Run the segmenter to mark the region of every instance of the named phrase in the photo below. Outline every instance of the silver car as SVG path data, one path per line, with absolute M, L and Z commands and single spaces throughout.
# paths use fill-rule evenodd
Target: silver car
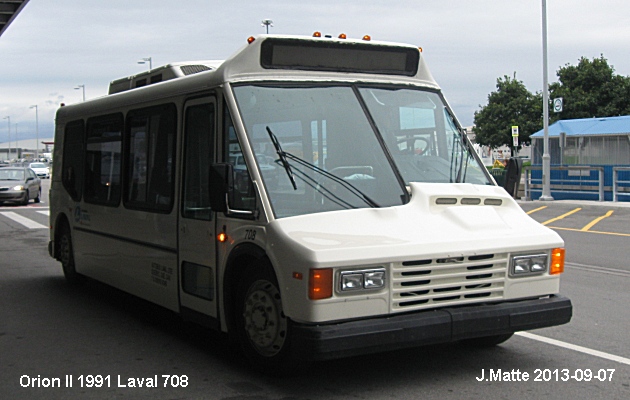
M 33 170 L 27 167 L 5 167 L 0 169 L 0 204 L 7 202 L 16 202 L 26 206 L 29 202 L 33 198 L 35 203 L 39 203 L 41 196 L 41 181 Z

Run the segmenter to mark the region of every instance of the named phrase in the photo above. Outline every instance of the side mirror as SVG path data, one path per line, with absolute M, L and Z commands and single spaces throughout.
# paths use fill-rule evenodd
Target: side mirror
M 522 169 L 522 159 L 513 157 L 509 159 L 508 164 L 506 169 L 506 173 L 504 185 L 504 189 L 513 197 L 516 198 L 517 196 L 520 181 Z
M 231 164 L 224 163 L 220 164 L 215 164 L 211 165 L 209 173 L 210 203 L 212 210 L 218 212 L 228 212 L 228 203 L 233 195 L 233 167 Z
M 210 204 L 213 211 L 226 213 L 230 215 L 245 218 L 255 218 L 257 214 L 251 210 L 234 209 L 229 206 L 237 203 L 237 194 L 235 193 L 233 164 L 224 163 L 211 165 L 209 176 L 210 192 Z

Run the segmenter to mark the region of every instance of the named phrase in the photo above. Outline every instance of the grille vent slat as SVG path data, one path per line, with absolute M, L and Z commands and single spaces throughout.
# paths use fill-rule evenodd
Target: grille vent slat
M 393 264 L 392 277 L 391 303 L 393 311 L 405 311 L 450 305 L 466 304 L 494 299 L 501 299 L 503 296 L 505 276 L 507 272 L 508 260 L 507 254 L 483 254 L 479 255 L 437 257 L 433 259 L 405 261 Z

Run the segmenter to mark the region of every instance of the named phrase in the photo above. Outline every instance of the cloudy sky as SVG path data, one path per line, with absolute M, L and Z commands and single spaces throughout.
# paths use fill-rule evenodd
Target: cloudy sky
M 244 44 L 248 36 L 265 33 L 260 21 L 267 18 L 274 21 L 269 33 L 307 35 L 317 30 L 335 36 L 342 32 L 353 38 L 370 34 L 373 39 L 408 43 L 420 46 L 432 72 L 463 125 L 472 125 L 474 112 L 487 103 L 487 95 L 496 88 L 497 77 L 516 75 L 531 92 L 542 91 L 542 0 L 319 0 L 315 1 L 247 0 L 31 0 L 0 39 L 0 118 L 11 116 L 11 140 L 15 140 L 16 124 L 19 139 L 35 138 L 35 110 L 31 106 L 38 105 L 40 139 L 53 137 L 55 111 L 62 102 L 68 104 L 82 101 L 82 90 L 74 88 L 84 84 L 87 99 L 104 96 L 111 80 L 141 72 L 147 67 L 136 62 L 143 57 L 151 57 L 154 67 L 172 62 L 205 59 L 224 59 Z M 630 3 L 626 0 L 547 0 L 549 73 L 550 82 L 555 81 L 558 68 L 567 64 L 575 65 L 581 56 L 591 59 L 603 55 L 619 75 L 630 76 Z M 8 141 L 8 118 L 0 121 L 0 143 Z

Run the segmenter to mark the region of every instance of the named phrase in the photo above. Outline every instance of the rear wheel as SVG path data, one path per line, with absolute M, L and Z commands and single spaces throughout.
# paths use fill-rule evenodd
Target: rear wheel
M 76 271 L 74 261 L 72 240 L 69 226 L 65 223 L 62 224 L 64 225 L 60 228 L 58 242 L 59 259 L 62 265 L 63 272 L 66 279 L 69 283 L 76 283 L 80 280 L 80 276 Z
M 40 203 L 41 199 L 41 187 L 38 191 L 38 195 L 37 196 L 34 200 L 35 203 Z
M 245 355 L 256 368 L 268 373 L 280 373 L 290 371 L 295 365 L 290 353 L 290 343 L 291 321 L 284 315 L 281 297 L 276 278 L 270 265 L 264 261 L 248 267 L 245 272 L 243 280 L 239 283 L 237 291 L 237 301 L 235 309 L 235 317 L 238 340 Z

